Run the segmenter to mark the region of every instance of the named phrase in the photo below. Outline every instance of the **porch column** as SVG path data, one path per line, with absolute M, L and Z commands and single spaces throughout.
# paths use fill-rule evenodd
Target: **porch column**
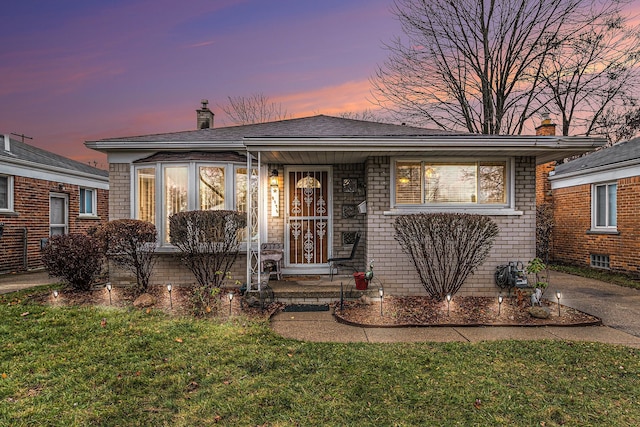
M 246 245 L 246 275 L 247 291 L 253 291 L 253 278 L 257 278 L 256 290 L 261 292 L 261 273 L 260 269 L 261 261 L 260 257 L 261 237 L 261 232 L 260 228 L 261 220 L 262 193 L 261 184 L 262 180 L 261 173 L 261 153 L 257 152 L 257 157 L 256 176 L 254 176 L 254 170 L 251 152 L 247 151 L 247 222 Z M 255 236 L 255 241 L 252 237 Z

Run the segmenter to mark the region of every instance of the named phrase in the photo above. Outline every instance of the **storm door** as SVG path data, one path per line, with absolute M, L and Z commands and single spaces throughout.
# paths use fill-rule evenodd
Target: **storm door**
M 328 246 L 330 242 L 331 230 L 331 221 L 330 217 L 331 209 L 331 188 L 329 167 L 312 169 L 287 169 L 286 177 L 287 201 L 286 217 L 287 237 L 287 267 L 309 267 L 326 265 L 328 256 Z

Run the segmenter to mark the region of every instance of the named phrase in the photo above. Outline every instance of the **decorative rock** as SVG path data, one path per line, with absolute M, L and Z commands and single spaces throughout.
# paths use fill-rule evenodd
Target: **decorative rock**
M 530 308 L 529 309 L 528 311 L 531 316 L 535 318 L 546 319 L 550 317 L 550 313 L 547 307 L 535 306 Z
M 365 305 L 371 305 L 372 303 L 371 298 L 365 295 L 362 295 L 359 299 L 360 303 L 364 304 Z
M 137 308 L 145 308 L 153 306 L 156 302 L 155 298 L 151 295 L 147 293 L 145 293 L 141 295 L 133 302 L 133 306 Z
M 246 306 L 253 307 L 259 307 L 260 305 L 260 299 L 255 296 L 250 294 L 244 297 L 244 303 L 248 305 Z

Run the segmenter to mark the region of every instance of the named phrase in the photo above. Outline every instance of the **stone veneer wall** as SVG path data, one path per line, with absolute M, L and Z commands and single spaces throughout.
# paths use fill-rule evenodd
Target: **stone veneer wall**
M 366 164 L 366 178 L 368 197 L 366 258 L 375 260 L 375 275 L 383 284 L 388 295 L 426 295 L 413 264 L 394 239 L 394 216 L 382 213 L 390 209 L 390 157 L 371 157 Z M 515 162 L 516 192 L 515 208 L 524 214 L 509 216 L 492 216 L 501 229 L 489 257 L 473 276 L 469 277 L 460 290 L 460 295 L 495 296 L 501 290 L 495 285 L 494 274 L 496 266 L 512 261 L 520 260 L 526 263 L 535 256 L 535 157 L 518 157 Z

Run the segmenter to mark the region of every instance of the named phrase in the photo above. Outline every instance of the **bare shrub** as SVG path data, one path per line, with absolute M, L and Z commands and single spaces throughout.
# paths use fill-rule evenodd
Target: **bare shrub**
M 100 275 L 103 261 L 103 254 L 100 243 L 96 238 L 83 234 L 68 234 L 52 236 L 42 251 L 42 260 L 50 275 L 61 279 L 75 290 L 86 291 L 90 290 L 95 279 Z
M 102 243 L 106 256 L 116 264 L 128 270 L 136 276 L 136 292 L 140 294 L 147 291 L 150 279 L 156 259 L 155 253 L 157 237 L 156 228 L 154 224 L 144 221 L 132 219 L 121 219 L 108 222 L 97 231 L 96 236 Z
M 552 242 L 552 236 L 554 224 L 553 209 L 553 205 L 550 203 L 542 203 L 536 206 L 536 256 L 545 262 L 545 264 L 549 264 Z
M 239 212 L 223 210 L 215 211 L 190 211 L 177 213 L 170 217 L 170 242 L 181 251 L 183 264 L 192 271 L 199 285 L 196 294 L 201 295 L 200 302 L 205 307 L 210 307 L 212 297 L 217 291 L 227 276 L 237 257 L 240 244 L 240 230 L 246 226 L 246 216 Z
M 466 214 L 438 213 L 434 214 L 423 214 L 405 215 L 397 217 L 394 224 L 395 230 L 395 238 L 413 262 L 422 283 L 429 295 L 435 299 L 442 300 L 449 294 L 454 295 L 460 288 L 468 276 L 474 272 L 487 256 L 499 231 L 495 222 L 486 216 Z

